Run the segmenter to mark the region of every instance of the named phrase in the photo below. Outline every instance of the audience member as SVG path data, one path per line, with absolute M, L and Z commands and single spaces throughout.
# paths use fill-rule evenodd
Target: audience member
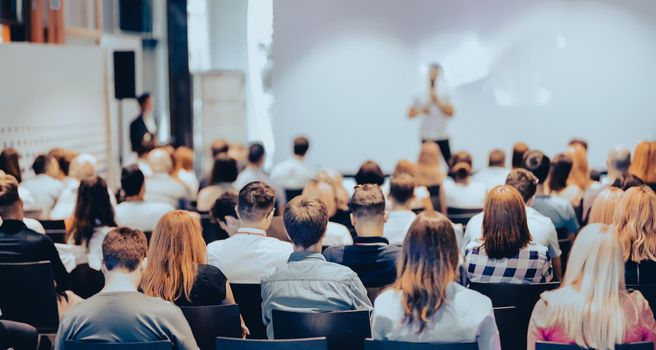
M 237 178 L 238 174 L 237 161 L 226 154 L 219 154 L 214 160 L 214 164 L 212 170 L 209 185 L 201 190 L 198 195 L 197 208 L 200 211 L 209 211 L 212 205 L 221 194 L 231 191 L 235 191 L 235 188 L 233 184 Z
M 22 185 L 22 176 L 19 161 L 20 155 L 15 148 L 5 148 L 0 153 L 0 171 L 12 176 L 16 179 L 19 184 L 19 195 L 26 209 L 33 209 L 34 201 L 35 201 L 30 191 Z
M 592 187 L 585 191 L 583 198 L 583 209 L 582 216 L 583 222 L 588 222 L 588 218 L 590 213 L 591 208 L 596 197 L 604 190 L 609 187 L 619 178 L 627 174 L 631 163 L 631 155 L 630 151 L 627 147 L 618 145 L 612 148 L 608 155 L 606 163 L 607 169 L 607 176 L 600 181 L 600 186 Z
M 293 156 L 278 164 L 272 169 L 271 176 L 271 180 L 276 188 L 283 190 L 299 190 L 305 187 L 310 180 L 314 178 L 314 172 L 305 163 L 305 158 L 310 146 L 309 140 L 304 137 L 295 137 L 293 144 Z M 287 202 L 280 197 L 281 203 Z
M 535 349 L 536 341 L 545 341 L 569 344 L 574 343 L 581 347 L 596 349 L 613 349 L 618 344 L 645 341 L 653 342 L 656 337 L 656 323 L 647 301 L 639 291 L 628 292 L 625 287 L 622 254 L 622 247 L 612 226 L 594 224 L 586 227 L 580 232 L 572 248 L 567 270 L 559 289 L 544 293 L 534 308 L 529 327 L 527 346 L 529 350 Z
M 323 170 L 317 173 L 317 180 L 329 183 L 333 188 L 336 200 L 336 210 L 335 214 L 329 217 L 329 222 L 332 222 L 340 224 L 348 228 L 351 233 L 352 237 L 355 236 L 355 229 L 352 224 L 350 218 L 350 210 L 349 206 L 350 200 L 350 196 L 344 185 L 344 180 L 341 174 L 335 170 Z
M 513 147 L 511 164 L 512 168 L 513 169 L 520 168 L 524 168 L 524 157 L 525 155 L 529 150 L 528 146 L 524 143 L 520 142 L 521 143 L 516 143 Z
M 175 168 L 173 173 L 174 177 L 181 181 L 185 186 L 189 194 L 191 194 L 192 198 L 199 192 L 199 182 L 194 171 L 194 152 L 191 148 L 184 146 L 180 146 L 174 151 L 173 155 L 175 162 Z
M 103 260 L 102 270 L 105 277 L 105 286 L 101 292 L 79 304 L 65 315 L 60 323 L 55 346 L 56 350 L 64 349 L 65 340 L 121 343 L 159 341 L 171 341 L 176 349 L 198 349 L 191 330 L 184 316 L 178 307 L 168 301 L 143 295 L 138 290 L 146 266 L 145 262 L 147 243 L 145 235 L 139 231 L 122 227 L 115 229 L 108 233 L 102 244 Z
M 626 264 L 626 280 L 632 284 L 656 284 L 656 193 L 647 186 L 632 187 L 626 191 L 615 209 L 613 221 L 623 246 L 623 257 Z
M 430 193 L 425 185 L 419 186 L 415 184 L 412 195 L 412 200 L 408 204 L 410 205 L 411 209 L 421 211 L 433 208 Z M 411 176 L 414 184 L 417 174 L 418 165 L 408 160 L 403 159 L 398 161 L 391 176 L 392 177 L 402 174 L 407 174 Z M 390 199 L 391 177 L 389 183 L 386 184 L 388 189 L 382 188 L 386 197 L 386 203 L 388 210 L 391 204 Z
M 70 165 L 72 161 L 78 154 L 77 152 L 71 150 L 67 150 L 62 148 L 53 148 L 48 152 L 48 156 L 50 156 L 56 159 L 58 163 L 60 171 L 56 178 L 60 180 L 64 180 L 69 175 Z
M 78 189 L 81 181 L 87 179 L 92 179 L 96 177 L 97 160 L 91 154 L 83 153 L 75 156 L 70 162 L 68 168 L 67 177 L 63 179 L 64 188 L 50 214 L 50 220 L 65 220 L 72 216 L 76 205 Z M 115 199 L 113 195 L 110 191 L 109 194 L 112 198 L 112 204 L 115 205 Z
M 262 276 L 285 262 L 293 250 L 292 244 L 266 236 L 266 230 L 270 226 L 274 211 L 275 192 L 270 186 L 261 182 L 252 182 L 244 187 L 239 193 L 237 211 L 241 226 L 234 235 L 227 239 L 213 242 L 207 246 L 208 263 L 220 269 L 232 283 L 259 283 Z
M 286 264 L 279 265 L 272 271 L 264 275 L 261 280 L 263 321 L 267 328 L 267 336 L 273 339 L 272 309 L 302 312 L 318 312 L 348 310 L 370 310 L 372 307 L 363 284 L 355 273 L 347 267 L 328 262 L 321 253 L 322 242 L 324 237 L 328 220 L 327 208 L 321 201 L 298 196 L 287 204 L 284 211 L 284 221 L 286 229 L 294 245 L 294 252 L 289 256 Z
M 383 186 L 385 179 L 385 175 L 380 167 L 376 162 L 370 160 L 363 163 L 360 167 L 355 175 L 355 180 L 358 185 L 370 184 L 374 184 L 379 186 Z
M 441 154 L 438 145 L 432 141 L 428 141 L 423 143 L 418 157 L 415 178 L 416 184 L 418 189 L 424 187 L 429 194 L 431 199 L 431 205 L 434 210 L 446 213 L 446 199 L 444 186 L 445 175 L 441 167 Z M 421 199 L 421 194 L 416 191 L 414 196 Z
M 222 139 L 216 139 L 211 145 L 211 150 L 212 158 L 216 158 L 217 156 L 221 154 L 225 154 L 229 151 L 230 147 L 229 143 L 226 140 Z
M 472 177 L 473 181 L 484 184 L 488 191 L 492 188 L 499 185 L 503 185 L 509 173 L 509 169 L 506 168 L 505 160 L 506 156 L 505 152 L 501 149 L 494 149 L 489 153 L 488 167 L 482 169 L 476 172 Z
M 622 175 L 613 182 L 611 186 L 621 189 L 624 191 L 628 190 L 629 188 L 641 186 L 645 184 L 640 178 L 634 175 L 629 173 L 629 174 Z
M 506 180 L 505 184 L 513 187 L 518 190 L 524 201 L 527 223 L 532 240 L 535 244 L 547 247 L 552 260 L 554 275 L 558 280 L 561 276 L 562 269 L 561 262 L 561 251 L 556 230 L 550 219 L 544 216 L 530 206 L 534 199 L 537 187 L 538 180 L 532 173 L 524 169 L 516 168 L 511 171 Z M 483 224 L 485 212 L 478 214 L 471 218 L 466 227 L 462 248 L 463 251 L 472 241 L 481 240 L 483 237 Z
M 55 177 L 59 175 L 59 166 L 55 158 L 47 155 L 40 155 L 35 158 L 32 166 L 35 176 L 25 180 L 20 184 L 30 192 L 35 201 L 30 208 L 42 211 L 38 214 L 40 218 L 49 218 L 50 213 L 61 193 L 65 185 Z
M 144 231 L 152 231 L 159 220 L 164 214 L 175 209 L 174 207 L 167 203 L 161 202 L 145 202 L 144 199 L 146 189 L 144 175 L 137 165 L 132 165 L 122 169 L 121 180 L 122 190 L 125 197 L 125 201 L 117 206 L 115 212 L 115 218 L 118 225 L 125 226 Z
M 614 212 L 625 192 L 618 188 L 612 187 L 608 187 L 597 195 L 591 208 L 588 222 L 589 224 L 598 223 L 610 225 L 613 223 Z
M 304 197 L 309 198 L 317 199 L 323 202 L 326 206 L 329 217 L 335 216 L 337 212 L 337 201 L 334 189 L 331 185 L 326 182 L 313 180 L 306 186 L 302 193 Z M 323 242 L 324 246 L 345 246 L 353 244 L 353 239 L 349 230 L 346 226 L 338 223 L 329 221 L 327 225 L 325 236 Z
M 646 184 L 648 184 L 656 182 L 656 170 L 654 170 L 656 163 L 652 163 L 651 161 L 656 155 L 652 155 L 652 152 L 656 152 L 656 142 L 643 141 L 638 144 L 634 150 L 633 157 L 629 172 L 642 180 Z
M 568 146 L 574 146 L 576 145 L 582 147 L 587 153 L 588 149 L 588 143 L 584 139 L 578 138 L 574 138 L 569 141 Z
M 566 154 L 572 159 L 572 168 L 568 178 L 567 185 L 577 185 L 581 191 L 585 191 L 592 187 L 596 187 L 600 185 L 591 179 L 591 177 L 588 160 L 587 147 L 585 147 L 580 143 L 576 143 L 571 144 Z
M 442 214 L 434 212 L 423 212 L 414 220 L 408 232 L 399 258 L 398 279 L 391 288 L 379 295 L 375 302 L 372 318 L 372 337 L 376 339 L 398 341 L 441 343 L 456 343 L 477 341 L 479 350 L 500 350 L 499 336 L 490 299 L 457 283 L 458 269 L 460 257 L 454 232 L 450 221 Z
M 471 177 L 472 173 L 472 159 L 470 154 L 465 151 L 461 151 L 454 154 L 450 161 L 450 173 L 454 180 L 448 179 L 444 182 L 444 188 L 447 208 L 462 209 L 478 209 L 483 208 L 487 191 L 484 184 L 473 181 Z
M 383 236 L 388 240 L 390 244 L 397 245 L 402 245 L 409 227 L 417 215 L 412 210 L 412 203 L 414 196 L 415 183 L 413 176 L 407 173 L 401 173 L 392 177 L 390 185 L 390 203 L 387 222 L 385 223 Z
M 185 200 L 193 198 L 193 195 L 190 193 L 182 182 L 171 175 L 174 168 L 173 159 L 170 153 L 163 149 L 157 148 L 150 152 L 148 156 L 148 162 L 153 172 L 152 176 L 146 178 L 145 183 L 146 188 L 144 198 L 146 202 L 152 202 L 165 203 L 176 208 L 180 205 L 180 200 Z
M 216 226 L 216 232 L 214 236 L 209 237 L 207 232 L 203 231 L 203 236 L 207 245 L 217 240 L 225 239 L 236 234 L 241 224 L 236 213 L 236 209 L 238 202 L 238 193 L 230 191 L 224 193 L 216 200 L 209 213 L 211 222 Z
M 549 195 L 545 188 L 545 182 L 548 176 L 550 169 L 550 159 L 540 151 L 534 150 L 526 153 L 524 161 L 524 168 L 533 173 L 538 178 L 538 185 L 536 191 L 536 195 L 533 201 L 532 207 L 542 214 L 551 219 L 556 229 L 563 232 L 558 236 L 572 236 L 579 228 L 579 223 L 574 209 L 569 201 L 559 197 Z
M 268 175 L 264 173 L 263 168 L 266 153 L 263 144 L 259 143 L 250 144 L 248 155 L 248 162 L 246 167 L 239 175 L 234 183 L 234 187 L 239 190 L 249 183 L 255 181 L 263 182 L 271 185 L 272 183 Z
M 575 184 L 571 183 L 568 184 L 573 164 L 572 158 L 565 154 L 557 154 L 552 161 L 550 170 L 546 185 L 551 195 L 554 196 L 566 199 L 571 203 L 573 207 L 580 207 L 583 193 L 582 188 Z
M 489 193 L 484 207 L 483 230 L 483 240 L 472 241 L 465 249 L 465 261 L 468 277 L 472 282 L 495 283 L 540 283 L 549 282 L 553 279 L 551 258 L 547 248 L 533 243 L 527 224 L 527 217 L 524 202 L 521 195 L 514 187 L 507 185 L 494 187 Z

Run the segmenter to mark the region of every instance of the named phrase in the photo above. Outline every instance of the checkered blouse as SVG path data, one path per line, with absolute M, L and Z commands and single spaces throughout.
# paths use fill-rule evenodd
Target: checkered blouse
M 465 267 L 467 271 L 468 279 L 473 282 L 488 283 L 513 283 L 517 284 L 540 283 L 545 283 L 553 280 L 551 258 L 547 248 L 543 246 L 535 244 L 531 242 L 528 246 L 520 250 L 518 254 L 510 258 L 498 259 L 492 259 L 487 256 L 481 240 L 477 240 L 469 244 L 465 251 Z

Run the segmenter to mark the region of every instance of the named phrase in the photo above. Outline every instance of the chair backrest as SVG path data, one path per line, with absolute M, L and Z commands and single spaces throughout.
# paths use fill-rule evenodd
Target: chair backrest
M 440 192 L 441 186 L 439 185 L 434 185 L 430 186 L 427 186 L 427 189 L 430 195 L 430 199 L 434 210 L 439 212 L 440 210 L 441 212 Z
M 105 282 L 103 273 L 97 270 L 91 269 L 88 264 L 82 264 L 76 266 L 74 270 L 70 272 L 71 284 L 71 289 L 74 293 L 83 298 L 86 299 L 98 293 L 104 286 L 104 282 Z
M 54 243 L 65 243 L 66 228 L 64 220 L 40 220 L 40 222 L 43 226 L 47 236 L 51 238 Z
M 0 263 L 0 307 L 4 319 L 26 323 L 36 328 L 41 333 L 51 333 L 57 330 L 59 323 L 57 300 L 52 269 L 49 261 L 42 261 L 38 262 L 14 263 Z
M 559 246 L 562 252 L 561 256 L 561 258 L 562 271 L 563 275 L 566 270 L 568 260 L 569 256 L 572 246 L 572 241 L 569 239 L 559 239 L 558 242 L 559 242 Z
M 216 349 L 219 350 L 327 350 L 327 345 L 326 338 L 324 337 L 301 339 L 279 340 L 240 339 L 218 337 L 216 340 Z
M 652 312 L 656 312 L 656 284 L 642 284 L 640 285 L 627 285 L 627 289 L 640 291 L 648 302 L 652 310 Z
M 369 311 L 364 310 L 328 312 L 314 313 L 273 310 L 272 317 L 274 336 L 275 339 L 291 339 L 321 337 L 326 336 L 328 343 L 328 348 L 337 350 L 342 349 L 364 349 L 364 339 L 371 337 L 370 320 Z
M 461 224 L 466 226 L 470 219 L 477 214 L 483 211 L 483 209 L 473 209 L 451 208 L 447 208 L 447 217 L 455 224 Z
M 365 350 L 478 350 L 478 344 L 475 342 L 453 343 L 419 343 L 409 342 L 389 341 L 366 339 L 365 342 Z
M 215 339 L 219 336 L 240 338 L 242 335 L 240 321 L 239 306 L 235 304 L 231 305 L 195 306 L 184 306 L 180 308 L 188 322 L 198 346 L 204 350 L 214 349 L 215 345 Z
M 585 349 L 575 344 L 567 344 L 548 342 L 536 342 L 536 350 L 572 350 Z M 615 347 L 616 350 L 652 350 L 654 346 L 652 342 L 638 342 L 640 343 L 617 344 Z
M 128 343 L 118 343 L 96 342 L 77 341 L 67 340 L 64 343 L 64 349 L 67 350 L 170 350 L 173 348 L 173 344 L 168 341 L 140 342 Z
M 230 285 L 236 302 L 239 305 L 243 319 L 250 332 L 249 338 L 254 339 L 267 339 L 266 329 L 262 321 L 262 311 L 261 307 L 262 301 L 260 284 L 235 284 L 231 283 Z
M 517 315 L 517 308 L 510 306 L 508 307 L 504 307 L 494 308 L 495 320 L 499 331 L 502 349 L 511 350 L 523 350 L 520 339 L 525 338 L 526 335 L 518 334 L 520 333 L 516 325 Z

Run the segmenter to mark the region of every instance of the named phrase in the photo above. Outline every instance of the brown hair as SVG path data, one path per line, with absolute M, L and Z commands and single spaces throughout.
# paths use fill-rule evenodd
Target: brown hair
M 146 256 L 147 248 L 147 241 L 143 232 L 126 227 L 119 227 L 113 229 L 106 235 L 102 244 L 103 259 L 105 267 L 110 271 L 117 267 L 122 267 L 131 272 L 135 270 Z
M 240 218 L 252 221 L 258 221 L 262 220 L 273 210 L 275 199 L 275 190 L 263 182 L 255 181 L 248 184 L 241 189 L 238 196 L 238 206 L 237 208 Z
M 285 207 L 283 218 L 284 224 L 289 236 L 294 244 L 304 248 L 308 248 L 318 243 L 324 235 L 328 224 L 328 215 L 326 205 L 318 199 L 309 198 L 304 196 L 298 196 L 291 200 Z
M 392 176 L 395 176 L 403 173 L 413 175 L 411 176 L 416 176 L 417 170 L 417 165 L 414 163 L 408 160 L 403 159 L 398 161 L 394 169 Z
M 5 174 L 0 176 L 0 211 L 3 211 L 11 207 L 20 200 L 18 189 L 18 181 L 11 175 Z
M 508 258 L 514 256 L 532 240 L 528 227 L 524 202 L 520 194 L 514 187 L 506 185 L 494 187 L 488 194 L 484 208 L 483 227 L 483 243 L 487 256 L 493 259 L 499 259 Z
M 16 179 L 18 183 L 22 183 L 22 179 L 21 172 L 19 162 L 20 156 L 18 152 L 15 148 L 5 148 L 0 154 L 0 170 L 4 171 L 6 174 L 11 175 Z
M 77 197 L 71 225 L 66 235 L 66 242 L 72 237 L 77 245 L 84 243 L 88 246 L 89 242 L 93 235 L 97 227 L 105 226 L 112 227 L 117 226 L 114 216 L 114 210 L 110 199 L 106 182 L 99 175 L 92 178 L 81 181 L 77 192 Z
M 552 161 L 551 164 L 547 185 L 550 191 L 559 192 L 567 187 L 568 178 L 570 178 L 573 165 L 572 158 L 565 154 L 560 153 L 556 155 Z
M 637 263 L 646 260 L 656 260 L 656 195 L 652 189 L 647 186 L 631 187 L 626 191 L 616 208 L 614 214 L 614 223 L 617 227 L 617 231 L 624 248 L 624 261 L 630 260 Z
M 490 153 L 489 155 L 488 166 L 493 167 L 505 167 L 505 160 L 506 156 L 505 152 L 501 149 L 493 149 Z
M 524 143 L 519 142 L 521 143 L 516 143 L 513 148 L 512 155 L 512 168 L 523 168 L 524 166 L 524 157 L 525 153 L 527 153 L 529 149 L 527 145 Z
M 366 217 L 372 218 L 374 217 L 383 216 L 385 212 L 385 198 L 379 186 L 374 184 L 365 184 L 356 186 L 350 204 L 352 214 L 357 218 Z
M 430 186 L 443 184 L 442 183 L 445 177 L 440 165 L 441 153 L 437 144 L 428 140 L 427 142 L 422 143 L 421 149 L 417 160 L 416 177 L 416 184 L 422 186 Z
M 174 151 L 173 156 L 175 160 L 176 171 L 182 169 L 189 171 L 193 170 L 194 153 L 192 149 L 188 147 L 184 146 L 180 146 Z
M 450 172 L 453 177 L 455 182 L 461 182 L 465 180 L 471 176 L 473 166 L 472 157 L 470 153 L 466 151 L 459 151 L 454 154 L 449 161 L 450 167 Z
M 177 210 L 166 213 L 158 222 L 153 233 L 148 254 L 148 263 L 141 285 L 144 294 L 164 299 L 172 302 L 183 297 L 189 302 L 192 288 L 200 265 L 206 263 L 206 246 L 201 234 L 202 230 L 198 219 L 194 218 L 187 211 Z
M 619 203 L 624 194 L 624 191 L 615 187 L 608 187 L 599 193 L 595 199 L 591 207 L 588 222 L 588 224 L 599 223 L 609 225 L 613 224 L 613 218 L 615 209 Z
M 637 145 L 633 154 L 633 159 L 629 171 L 631 173 L 638 177 L 646 183 L 656 183 L 656 158 L 656 142 L 643 141 Z
M 514 187 L 522 196 L 524 202 L 528 202 L 535 194 L 537 189 L 538 181 L 537 177 L 532 173 L 526 169 L 516 168 L 517 169 L 512 169 L 506 179 L 505 184 Z
M 390 196 L 396 203 L 401 204 L 405 204 L 414 197 L 415 182 L 413 176 L 409 174 L 405 173 L 401 173 L 392 177 L 390 185 Z
M 446 216 L 440 213 L 432 211 L 425 211 L 418 215 L 411 225 L 406 236 L 398 262 L 397 271 L 397 280 L 391 287 L 402 294 L 402 300 L 406 324 L 419 326 L 418 333 L 423 331 L 432 317 L 445 302 L 447 288 L 457 277 L 457 270 L 459 258 L 459 252 L 453 226 Z
M 357 184 L 361 185 L 368 184 L 375 184 L 379 186 L 383 184 L 385 180 L 385 176 L 381 168 L 376 162 L 370 160 L 363 163 L 360 167 L 358 171 L 355 175 L 355 179 Z
M 311 180 L 305 187 L 302 192 L 302 195 L 308 198 L 312 198 L 317 199 L 323 202 L 326 206 L 329 217 L 333 216 L 337 213 L 338 207 L 337 199 L 334 187 L 326 181 L 318 180 Z
M 587 150 L 579 143 L 573 143 L 570 147 L 567 153 L 571 158 L 572 162 L 572 167 L 567 183 L 577 185 L 582 190 L 586 190 L 590 185 L 592 183 L 587 155 Z

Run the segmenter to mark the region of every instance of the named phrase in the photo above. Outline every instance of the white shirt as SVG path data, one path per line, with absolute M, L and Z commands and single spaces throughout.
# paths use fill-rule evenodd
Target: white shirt
M 115 210 L 115 219 L 117 224 L 121 226 L 125 226 L 144 231 L 153 231 L 160 218 L 167 212 L 175 210 L 174 207 L 166 203 L 161 203 L 153 202 L 149 203 L 142 201 L 127 201 L 118 205 Z
M 417 333 L 418 325 L 409 325 L 405 322 L 405 318 L 401 292 L 393 289 L 389 289 L 379 295 L 375 301 L 372 317 L 372 338 L 381 340 L 420 342 L 456 343 L 477 341 L 479 350 L 497 350 L 501 348 L 499 334 L 495 321 L 491 300 L 487 297 L 475 291 L 466 288 L 452 281 L 446 291 L 446 300 L 433 315 L 427 326 L 421 333 Z
M 18 188 L 18 192 L 19 196 L 23 203 L 24 207 L 26 210 L 33 209 L 33 207 L 35 200 L 30 191 L 21 184 L 19 184 Z
M 388 240 L 390 245 L 402 245 L 411 223 L 413 222 L 416 217 L 415 213 L 409 210 L 393 210 L 388 212 L 388 218 L 385 223 L 383 236 Z
M 327 225 L 326 232 L 323 243 L 323 245 L 328 246 L 334 247 L 353 245 L 353 240 L 351 234 L 347 227 L 341 224 L 329 221 Z
M 41 213 L 40 217 L 44 218 L 48 218 L 52 209 L 64 188 L 64 184 L 60 181 L 52 177 L 45 174 L 39 174 L 31 178 L 24 180 L 21 184 L 21 186 L 28 190 L 34 199 L 30 209 L 40 209 Z
M 219 184 L 211 185 L 204 188 L 199 192 L 197 200 L 197 210 L 202 211 L 208 211 L 211 209 L 215 202 L 223 193 L 231 191 L 236 191 L 235 187 L 230 183 L 221 183 Z
M 448 178 L 443 183 L 447 208 L 472 209 L 478 209 L 483 208 L 487 192 L 485 185 L 471 180 L 468 184 L 455 183 L 452 179 Z
M 429 107 L 429 114 L 423 115 L 422 119 L 420 133 L 421 138 L 425 140 L 445 140 L 449 138 L 448 129 L 448 121 L 449 117 L 443 113 L 441 109 L 434 103 L 430 99 L 429 89 L 427 86 L 418 97 L 415 102 L 415 107 L 422 108 L 428 105 Z M 437 93 L 439 98 L 442 103 L 449 103 L 450 98 L 449 98 L 445 84 L 438 83 Z
M 581 205 L 581 201 L 583 197 L 584 192 L 576 185 L 570 184 L 563 189 L 557 192 L 552 192 L 551 195 L 563 198 L 567 200 L 571 203 L 573 207 L 577 207 Z
M 50 220 L 64 220 L 73 215 L 77 199 L 77 191 L 81 181 L 71 178 L 66 178 L 64 181 L 64 187 L 55 205 L 50 213 Z M 116 198 L 109 188 L 108 189 L 109 198 L 114 208 L 116 205 Z
M 183 169 L 179 169 L 177 172 L 176 177 L 184 184 L 192 198 L 196 196 L 198 192 L 199 188 L 199 182 L 194 172 Z
M 244 169 L 239 175 L 234 184 L 235 190 L 239 191 L 245 186 L 250 183 L 256 181 L 260 181 L 265 183 L 271 186 L 272 183 L 269 177 L 263 172 L 261 168 L 254 168 L 249 166 Z
M 552 259 L 560 256 L 561 252 L 558 241 L 557 232 L 553 223 L 549 218 L 541 214 L 536 210 L 527 206 L 526 211 L 528 227 L 534 243 L 548 248 L 550 254 Z M 466 226 L 464 240 L 461 248 L 464 254 L 465 249 L 472 241 L 481 240 L 483 236 L 482 230 L 482 226 L 484 215 L 482 212 L 472 217 Z
M 183 183 L 177 180 L 169 174 L 163 173 L 156 173 L 145 180 L 145 202 L 153 202 L 166 203 L 176 208 L 179 206 L 179 199 L 188 199 L 191 197 Z
M 96 228 L 94 233 L 89 241 L 88 248 L 85 242 L 80 245 L 76 245 L 74 239 L 72 238 L 65 244 L 55 244 L 56 247 L 61 257 L 71 253 L 74 257 L 75 266 L 87 263 L 91 269 L 100 271 L 103 259 L 102 248 L 102 244 L 107 233 L 113 228 L 104 226 Z
M 478 171 L 472 176 L 472 180 L 482 184 L 486 187 L 486 191 L 488 192 L 496 186 L 500 185 L 504 185 L 507 177 L 510 171 L 509 169 L 501 167 L 488 167 Z
M 304 163 L 303 160 L 297 157 L 292 157 L 276 165 L 271 172 L 271 180 L 279 189 L 303 189 L 314 176 L 314 172 L 307 167 Z
M 286 263 L 293 250 L 292 244 L 271 237 L 267 237 L 265 231 L 253 228 L 239 228 L 236 234 L 224 240 L 214 241 L 207 246 L 208 263 L 220 269 L 231 283 L 259 284 L 262 277 L 270 273 L 277 267 Z

